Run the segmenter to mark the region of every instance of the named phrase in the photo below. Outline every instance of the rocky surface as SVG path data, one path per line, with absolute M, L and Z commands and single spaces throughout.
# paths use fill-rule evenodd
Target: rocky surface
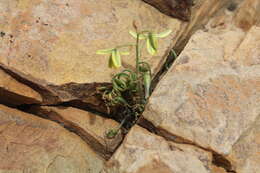
M 236 15 L 235 20 L 236 25 L 246 31 L 247 31 L 251 28 L 250 27 L 257 24 L 258 26 L 260 23 L 260 17 L 259 19 L 260 13 L 260 1 L 258 0 L 244 0 L 240 6 L 240 7 Z
M 38 104 L 42 102 L 42 98 L 41 95 L 34 90 L 28 86 L 21 83 L 15 79 L 7 73 L 1 69 L 0 70 L 0 103 L 5 104 L 11 105 L 12 106 L 24 104 Z
M 88 1 L 80 0 L 36 0 L 0 1 L 0 103 L 14 108 L 0 105 L 0 173 L 60 173 L 177 173 L 260 173 L 260 143 L 259 139 L 260 121 L 260 1 L 256 0 L 194 0 L 132 0 L 128 1 L 120 0 L 115 1 L 111 0 Z M 134 125 L 126 136 L 121 133 L 114 138 L 108 139 L 105 134 L 110 130 L 117 128 L 119 123 L 99 115 L 87 112 L 86 110 L 96 110 L 100 113 L 106 113 L 107 109 L 97 88 L 108 85 L 112 75 L 118 71 L 107 68 L 107 57 L 94 54 L 96 50 L 115 46 L 120 44 L 134 41 L 128 33 L 134 20 L 140 29 L 147 29 L 159 32 L 169 29 L 173 30 L 170 36 L 161 41 L 158 55 L 150 59 L 144 54 L 145 60 L 149 61 L 156 76 L 154 80 L 159 82 L 138 125 Z M 167 56 L 171 48 L 181 54 L 161 81 L 160 80 L 172 59 Z M 134 64 L 134 57 L 123 57 L 123 66 L 132 69 Z M 20 109 L 31 113 L 23 113 Z M 203 28 L 195 33 L 199 28 Z
M 57 0 L 38 0 L 33 2 L 25 0 L 19 1 L 0 1 L 1 14 L 0 23 L 0 30 L 1 34 L 0 43 L 0 62 L 26 74 L 29 74 L 37 79 L 42 79 L 55 85 L 59 85 L 71 82 L 83 83 L 102 82 L 109 82 L 112 74 L 116 71 L 107 68 L 107 63 L 108 57 L 101 56 L 95 54 L 96 50 L 112 47 L 121 44 L 134 41 L 128 33 L 132 27 L 132 23 L 135 19 L 139 24 L 140 29 L 147 29 L 159 32 L 169 29 L 173 30 L 172 34 L 161 42 L 158 56 L 147 59 L 155 72 L 160 66 L 174 43 L 172 43 L 187 37 L 180 34 L 185 31 L 189 33 L 195 29 L 194 27 L 201 23 L 201 19 L 209 20 L 208 16 L 220 8 L 221 5 L 228 0 L 221 1 L 221 3 L 215 3 L 214 8 L 205 5 L 214 3 L 216 0 L 201 1 L 194 9 L 193 16 L 199 16 L 192 19 L 192 23 L 185 23 L 162 14 L 149 5 L 139 0 L 126 1 L 122 0 L 115 1 L 111 0 L 88 1 L 78 0 L 61 1 Z M 131 68 L 134 63 L 134 58 L 128 57 L 123 57 L 124 65 Z
M 102 173 L 169 173 L 211 173 L 211 163 L 211 157 L 209 153 L 200 149 L 191 146 L 169 143 L 161 137 L 155 135 L 140 127 L 136 125 L 131 130 L 127 135 L 123 143 L 122 144 L 113 156 L 108 162 Z
M 237 173 L 258 173 L 260 170 L 260 116 L 258 116 L 258 117 L 254 124 L 249 128 L 247 132 L 244 133 L 233 147 L 233 151 L 229 154 L 227 158 L 231 161 L 234 170 L 237 170 Z
M 40 173 L 44 172 L 49 173 L 97 173 L 102 169 L 104 161 L 90 149 L 90 147 L 83 142 L 78 136 L 68 131 L 51 121 L 42 119 L 30 114 L 25 113 L 0 105 L 0 173 L 21 173 L 27 172 Z
M 153 130 L 170 140 L 181 142 L 194 144 L 198 146 L 217 153 L 227 159 L 225 163 L 221 163 L 225 168 L 239 172 L 259 172 L 259 155 L 259 147 L 256 134 L 259 129 L 258 122 L 260 111 L 260 63 L 259 59 L 260 51 L 260 27 L 252 26 L 257 23 L 252 23 L 248 25 L 249 29 L 247 33 L 244 27 L 239 28 L 235 27 L 237 18 L 228 15 L 224 17 L 219 15 L 204 31 L 199 31 L 193 35 L 189 42 L 172 67 L 160 82 L 158 86 L 152 95 L 144 113 L 144 118 L 140 123 L 144 126 Z M 238 10 L 235 17 L 237 17 L 242 10 Z
M 200 31 L 193 36 L 188 44 L 173 67 L 161 81 L 158 87 L 152 96 L 145 112 L 144 117 L 158 128 L 166 131 L 174 135 L 179 136 L 199 145 L 213 150 L 223 154 L 228 154 L 234 144 L 242 134 L 245 131 L 250 127 L 260 113 L 258 109 L 260 102 L 260 85 L 259 56 L 259 40 L 260 28 L 254 27 L 246 36 L 242 43 L 238 42 L 239 46 L 234 53 L 234 57 L 226 56 L 225 50 L 231 51 L 233 47 L 226 47 L 225 41 L 232 38 L 228 34 L 218 35 Z M 222 38 L 226 35 L 228 38 Z
M 119 131 L 115 137 L 111 139 L 107 137 L 107 133 L 111 130 L 119 128 L 119 123 L 111 119 L 100 117 L 102 116 L 98 115 L 78 109 L 70 107 L 56 107 L 44 106 L 38 107 L 40 106 L 33 106 L 29 111 L 33 113 L 57 122 L 81 136 L 93 149 L 105 158 L 109 158 L 121 141 L 122 139 L 122 133 Z

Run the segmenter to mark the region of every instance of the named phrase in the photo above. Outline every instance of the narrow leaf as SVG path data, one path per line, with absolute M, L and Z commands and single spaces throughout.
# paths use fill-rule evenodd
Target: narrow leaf
M 149 72 L 145 72 L 143 76 L 144 83 L 145 93 L 145 99 L 147 99 L 150 95 L 150 88 L 151 80 L 151 76 Z
M 109 63 L 108 64 L 109 68 L 113 68 L 112 53 L 109 58 Z
M 117 68 L 121 67 L 121 58 L 119 53 L 118 50 L 117 51 L 116 49 L 112 51 L 112 59 L 113 67 Z
M 123 55 L 129 55 L 131 53 L 127 51 L 120 51 L 120 54 Z
M 137 38 L 137 33 L 133 31 L 130 30 L 129 32 L 131 36 L 134 36 L 132 37 Z M 139 34 L 139 39 L 141 40 L 146 38 L 146 35 L 144 34 Z
M 152 34 L 156 37 L 159 38 L 163 38 L 168 36 L 172 31 L 173 30 L 167 30 L 158 34 Z
M 108 54 L 112 53 L 113 49 L 103 49 L 102 50 L 98 50 L 97 49 L 96 54 L 104 55 L 102 54 Z
M 147 49 L 150 54 L 153 55 L 157 53 L 157 46 L 158 48 L 157 43 L 157 39 L 154 37 L 153 37 L 151 33 L 148 34 L 147 45 Z

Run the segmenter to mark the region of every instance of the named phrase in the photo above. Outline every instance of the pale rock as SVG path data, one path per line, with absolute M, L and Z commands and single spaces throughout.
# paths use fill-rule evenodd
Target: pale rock
M 41 172 L 50 173 L 98 173 L 103 167 L 104 160 L 98 156 L 95 152 L 93 152 L 89 146 L 76 135 L 66 130 L 56 123 L 35 116 L 31 114 L 25 113 L 0 105 L 0 172 L 3 173 L 43 173 Z
M 38 79 L 44 80 L 55 85 L 59 85 L 71 82 L 81 83 L 104 82 L 109 82 L 112 75 L 120 70 L 116 71 L 108 68 L 108 56 L 95 55 L 98 49 L 112 48 L 118 45 L 136 41 L 128 34 L 129 29 L 133 30 L 132 21 L 137 21 L 140 30 L 151 30 L 155 32 L 161 32 L 169 29 L 173 30 L 170 36 L 161 40 L 159 46 L 159 55 L 149 59 L 146 52 L 143 59 L 151 64 L 153 72 L 157 72 L 165 60 L 169 52 L 173 45 L 180 44 L 204 22 L 208 20 L 211 15 L 225 4 L 228 0 L 202 0 L 198 1 L 192 10 L 191 19 L 189 24 L 167 16 L 159 12 L 154 8 L 140 0 L 131 0 L 127 1 L 123 0 L 101 0 L 97 1 L 73 0 L 66 1 L 54 0 L 40 0 L 30 1 L 26 0 L 14 1 L 8 1 L 0 1 L 1 14 L 0 21 L 0 31 L 5 34 L 0 39 L 0 62 L 19 71 Z M 122 57 L 124 66 L 130 68 L 134 68 L 135 59 L 131 56 Z
M 189 42 L 175 63 L 161 81 L 151 97 L 144 113 L 144 118 L 154 126 L 158 132 L 166 136 L 170 139 L 179 138 L 186 142 L 194 143 L 200 146 L 214 151 L 223 155 L 228 155 L 232 150 L 233 145 L 237 142 L 243 133 L 254 124 L 256 119 L 260 112 L 260 70 L 259 65 L 260 27 L 252 27 L 250 31 L 243 38 L 240 30 L 229 30 L 219 34 L 200 31 L 193 35 Z M 241 35 L 239 39 L 235 36 Z M 229 44 L 230 39 L 233 44 Z M 231 32 L 236 34 L 232 36 Z
M 108 162 L 104 168 L 103 173 L 210 173 L 210 170 L 207 166 L 207 164 L 204 159 L 211 159 L 210 155 L 206 152 L 202 150 L 192 146 L 177 144 L 169 143 L 161 137 L 155 135 L 140 127 L 136 125 L 130 131 L 127 135 L 122 144 Z
M 41 116 L 48 119 L 55 121 L 72 130 L 78 134 L 83 139 L 98 153 L 106 159 L 110 157 L 122 140 L 123 137 L 121 131 L 119 130 L 117 135 L 111 139 L 107 137 L 107 133 L 111 130 L 119 129 L 119 123 L 111 119 L 100 116 L 86 111 L 71 107 L 65 107 L 37 106 L 33 106 L 29 111 L 33 113 Z
M 18 81 L 9 74 L 4 71 L 5 70 L 0 69 L 0 102 L 6 104 L 12 105 L 12 106 L 16 105 L 27 104 L 33 104 L 40 103 L 42 102 L 42 98 L 40 94 L 28 86 Z

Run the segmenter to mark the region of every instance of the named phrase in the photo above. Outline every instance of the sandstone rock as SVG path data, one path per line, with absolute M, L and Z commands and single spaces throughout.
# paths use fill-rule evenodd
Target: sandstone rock
M 235 21 L 236 25 L 246 31 L 248 31 L 252 26 L 257 24 L 260 23 L 260 17 L 259 19 L 260 13 L 260 1 L 258 0 L 244 0 L 239 9 L 237 13 L 236 14 Z
M 180 147 L 180 145 L 172 144 L 167 143 L 162 137 L 157 136 L 138 126 L 134 126 L 127 135 L 123 143 L 109 161 L 103 171 L 105 173 L 208 173 L 211 171 L 205 164 L 205 156 L 209 155 L 204 151 L 200 149 L 195 150 L 192 146 L 190 147 L 184 145 Z M 206 159 L 210 160 L 210 157 Z M 198 157 L 199 155 L 203 157 Z
M 141 25 L 139 29 L 147 29 L 159 32 L 169 29 L 173 30 L 172 34 L 161 42 L 158 56 L 152 58 L 148 60 L 151 63 L 153 71 L 156 72 L 165 59 L 172 44 L 177 41 L 181 41 L 187 34 L 196 29 L 202 18 L 208 19 L 208 16 L 217 10 L 226 0 L 218 1 L 216 0 L 200 1 L 194 11 L 192 15 L 198 17 L 192 18 L 192 24 L 183 24 L 182 22 L 159 13 L 158 11 L 149 5 L 139 0 L 133 0 L 129 1 L 121 0 L 114 1 L 110 0 L 89 1 L 79 0 L 60 1 L 58 0 L 42 0 L 32 1 L 23 0 L 19 1 L 1 1 L 0 4 L 1 15 L 0 20 L 0 30 L 1 34 L 0 47 L 0 62 L 26 74 L 30 74 L 35 78 L 44 80 L 55 85 L 59 85 L 71 82 L 81 83 L 104 82 L 109 82 L 112 74 L 116 71 L 107 68 L 107 57 L 101 56 L 95 54 L 96 50 L 115 46 L 119 44 L 135 41 L 128 35 L 128 30 L 132 28 L 132 23 L 134 19 Z M 124 65 L 131 68 L 134 64 L 134 58 L 130 57 L 123 57 Z M 181 33 L 186 33 L 183 37 Z
M 104 118 L 98 115 L 78 109 L 70 107 L 58 107 L 40 106 L 42 107 L 34 106 L 30 111 L 36 114 L 52 120 L 57 122 L 74 131 L 84 139 L 93 149 L 100 154 L 105 158 L 109 158 L 121 141 L 122 139 L 122 135 L 120 131 L 119 131 L 118 135 L 111 139 L 107 138 L 107 134 L 110 130 L 117 129 L 120 124 L 111 119 Z
M 260 27 L 254 27 L 243 37 L 240 30 L 234 28 L 227 31 L 220 32 L 206 32 L 200 31 L 193 35 L 188 44 L 173 66 L 160 82 L 150 99 L 149 103 L 144 114 L 144 118 L 154 126 L 158 132 L 170 139 L 193 143 L 216 152 L 223 155 L 228 155 L 232 150 L 233 146 L 239 139 L 255 122 L 256 118 L 260 112 L 260 69 L 259 67 Z
M 58 104 L 66 102 L 66 104 L 73 105 L 82 108 L 89 108 L 95 110 L 99 110 L 97 111 L 105 113 L 107 112 L 107 108 L 103 100 L 101 95 L 98 91 L 99 87 L 109 86 L 112 84 L 106 83 L 81 83 L 83 84 L 75 83 L 69 83 L 61 85 L 54 85 L 47 82 L 43 80 L 37 79 L 30 75 L 21 72 L 15 69 L 0 63 L 0 67 L 7 75 L 11 75 L 14 79 L 25 85 L 29 86 L 40 94 L 42 98 L 41 104 L 43 105 Z M 8 98 L 7 100 L 4 96 L 2 100 L 8 103 Z
M 233 149 L 231 153 L 228 157 L 228 158 L 231 162 L 234 168 L 232 169 L 237 170 L 238 173 L 259 173 L 260 171 L 260 116 L 258 116 L 258 117 L 254 124 L 246 131 L 244 133 L 238 141 L 233 147 Z
M 4 106 L 0 105 L 0 173 L 16 173 L 27 172 L 40 173 L 44 172 L 49 173 L 97 173 L 103 168 L 103 160 L 98 156 L 76 135 L 64 129 L 57 124 L 48 120 L 45 120 L 30 114 L 24 113 L 17 110 L 8 108 Z
M 191 9 L 190 9 L 193 4 L 193 0 L 143 0 L 146 2 L 149 4 L 150 4 L 162 12 L 170 16 L 178 18 L 182 20 L 187 21 L 190 19 L 191 15 Z
M 18 81 L 1 69 L 0 70 L 0 103 L 8 104 L 14 106 L 14 105 L 29 104 L 41 103 L 42 101 L 41 95 L 31 88 L 30 87 L 23 84 Z

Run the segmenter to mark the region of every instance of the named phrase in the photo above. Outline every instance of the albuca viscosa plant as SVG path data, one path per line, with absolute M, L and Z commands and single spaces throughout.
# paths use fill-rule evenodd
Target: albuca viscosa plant
M 143 111 L 147 100 L 150 95 L 151 75 L 151 69 L 150 65 L 142 60 L 142 52 L 145 44 L 146 44 L 146 48 L 149 54 L 154 55 L 158 52 L 158 39 L 163 38 L 167 36 L 171 33 L 171 29 L 166 31 L 158 34 L 148 30 L 142 31 L 138 30 L 135 24 L 134 25 L 135 31 L 129 31 L 130 35 L 136 39 L 135 43 L 131 44 L 119 45 L 114 48 L 99 50 L 95 53 L 100 54 L 105 54 L 109 55 L 108 64 L 109 68 L 117 68 L 121 67 L 121 55 L 129 55 L 132 48 L 135 48 L 135 70 L 125 69 L 121 72 L 113 76 L 111 81 L 113 86 L 100 88 L 100 91 L 102 91 L 102 97 L 106 104 L 109 112 L 110 111 L 110 107 L 119 106 L 124 109 L 122 110 L 124 115 L 121 124 L 119 128 L 125 123 L 126 119 L 130 116 L 135 120 Z M 116 130 L 108 132 L 108 136 L 112 136 L 118 131 Z

